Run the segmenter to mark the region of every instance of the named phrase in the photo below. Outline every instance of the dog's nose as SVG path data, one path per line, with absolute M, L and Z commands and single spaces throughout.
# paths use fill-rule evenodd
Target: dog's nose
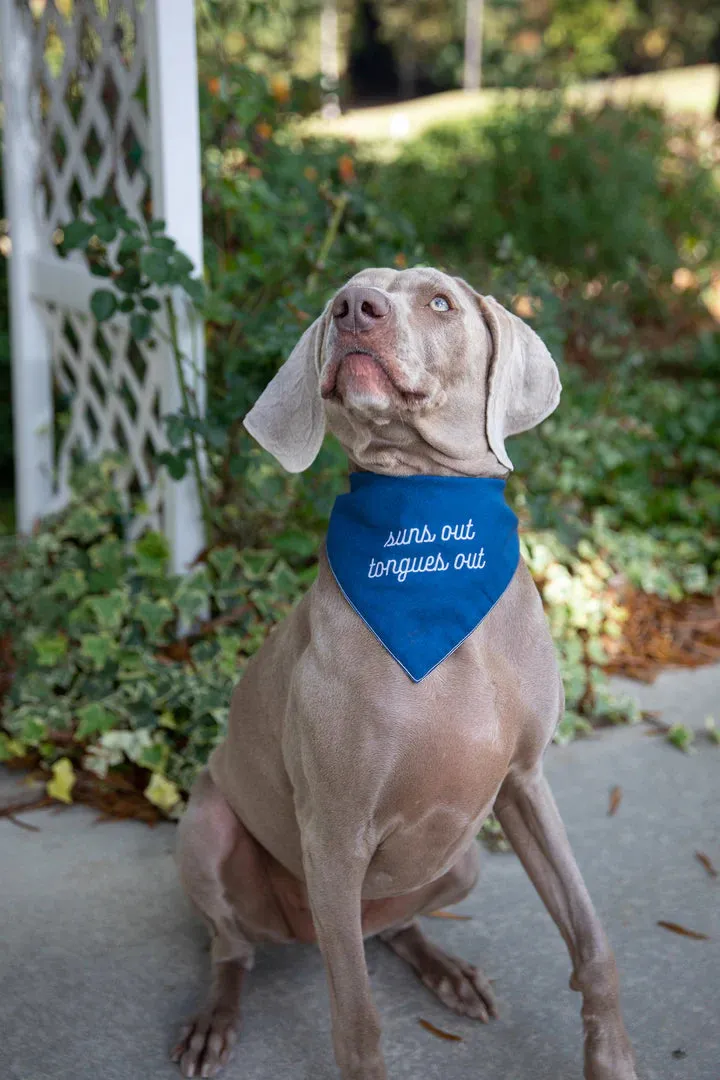
M 390 314 L 391 306 L 389 297 L 381 289 L 359 286 L 347 286 L 336 296 L 332 309 L 333 316 L 339 329 L 357 333 L 371 330 Z

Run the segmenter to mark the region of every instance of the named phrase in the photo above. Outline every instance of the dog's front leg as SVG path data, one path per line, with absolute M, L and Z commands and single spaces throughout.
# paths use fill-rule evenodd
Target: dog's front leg
M 620 1012 L 617 969 L 614 957 L 573 855 L 566 832 L 547 781 L 539 764 L 531 771 L 507 776 L 496 801 L 495 812 L 507 836 L 566 942 L 573 964 L 570 986 L 584 995 L 582 1011 L 585 1039 L 585 1080 L 637 1080 L 632 1050 Z
M 371 994 L 364 949 L 361 915 L 361 892 L 368 861 L 353 850 L 358 839 L 347 836 L 347 843 L 335 833 L 331 838 L 318 834 L 313 831 L 312 839 L 303 838 L 303 854 L 306 882 L 316 935 L 325 962 L 331 1007 L 333 1041 L 336 1058 L 343 1080 L 386 1080 L 386 1072 L 380 1048 L 380 1024 Z

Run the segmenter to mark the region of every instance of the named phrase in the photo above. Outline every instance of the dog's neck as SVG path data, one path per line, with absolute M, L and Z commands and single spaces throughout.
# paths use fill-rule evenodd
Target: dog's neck
M 459 433 L 452 423 L 439 424 L 437 414 L 431 417 L 414 416 L 411 424 L 395 417 L 380 425 L 357 420 L 348 413 L 334 409 L 328 416 L 330 428 L 341 443 L 348 457 L 351 471 L 376 473 L 393 476 L 430 475 L 505 479 L 509 470 L 500 463 L 490 448 L 480 425 L 475 425 L 471 431 Z

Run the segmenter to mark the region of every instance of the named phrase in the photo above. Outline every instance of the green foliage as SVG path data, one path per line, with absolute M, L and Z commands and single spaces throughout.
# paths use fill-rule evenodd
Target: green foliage
M 546 48 L 546 63 L 553 71 L 557 81 L 590 78 L 611 73 L 617 69 L 616 45 L 622 32 L 634 24 L 636 13 L 635 0 L 614 0 L 613 4 L 605 0 L 555 0 L 551 20 L 544 32 L 543 43 Z
M 503 106 L 489 115 L 433 129 L 408 145 L 394 164 L 380 167 L 375 181 L 416 224 L 421 240 L 435 253 L 452 254 L 453 263 L 476 262 L 480 254 L 491 260 L 504 237 L 511 234 L 517 250 L 576 277 L 590 278 L 599 273 L 626 274 L 629 262 L 657 270 L 667 279 L 679 265 L 709 264 L 718 257 L 720 241 L 719 191 L 710 160 L 686 127 L 669 125 L 658 111 L 647 107 L 625 110 L 607 106 L 595 111 L 567 111 L 559 101 L 530 108 Z
M 271 625 L 282 619 L 307 582 L 308 573 L 295 572 L 277 552 L 216 548 L 191 576 L 180 578 L 168 572 L 168 547 L 164 537 L 151 531 L 129 544 L 124 529 L 130 518 L 111 484 L 118 462 L 110 458 L 79 472 L 71 505 L 22 545 L 7 540 L 2 555 L 7 571 L 0 580 L 0 635 L 11 633 L 16 676 L 3 708 L 0 760 L 34 750 L 48 767 L 61 761 L 66 792 L 74 764 L 105 776 L 109 767 L 127 769 L 131 762 L 168 782 L 152 790 L 152 798 L 168 800 L 168 791 L 185 791 L 224 731 L 230 692 L 246 661 Z M 181 636 L 180 627 L 190 628 L 188 636 Z
M 720 496 L 716 481 L 720 466 L 720 405 L 713 380 L 700 378 L 688 380 L 660 376 L 646 363 L 617 364 L 604 380 L 590 381 L 576 369 L 566 366 L 561 412 L 517 442 L 513 455 L 517 470 L 510 485 L 523 498 L 534 526 L 550 530 L 591 560 L 598 554 L 609 560 L 633 587 L 678 601 L 687 593 L 713 593 L 720 584 Z M 716 343 L 717 364 L 720 370 L 720 339 Z

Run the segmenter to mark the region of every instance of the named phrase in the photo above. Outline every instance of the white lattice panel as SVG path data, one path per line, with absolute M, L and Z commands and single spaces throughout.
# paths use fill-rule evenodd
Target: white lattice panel
M 134 217 L 142 217 L 150 210 L 149 139 L 146 64 L 142 15 L 137 4 L 123 0 L 19 0 L 32 42 L 33 83 L 39 88 L 39 185 L 43 196 L 40 209 L 43 221 L 50 231 L 74 218 L 89 199 L 98 195 L 124 206 Z
M 134 218 L 165 217 L 168 232 L 197 264 L 201 264 L 200 200 L 193 0 L 0 0 L 6 116 L 6 184 L 13 240 L 12 290 L 14 402 L 19 523 L 26 530 L 40 514 L 66 501 L 72 464 L 77 456 L 96 456 L 107 450 L 123 450 L 130 462 L 122 483 L 127 491 L 142 494 L 152 521 L 168 532 L 178 570 L 188 564 L 204 542 L 192 479 L 171 485 L 154 464 L 165 445 L 161 415 L 177 408 L 179 397 L 173 362 L 165 346 L 153 348 L 133 342 L 124 316 L 98 328 L 87 312 L 91 291 L 108 283 L 89 275 L 78 252 L 65 262 L 56 254 L 57 229 L 83 213 L 89 198 L 98 197 L 124 207 Z M 196 333 L 182 320 L 185 351 L 203 360 Z
M 148 507 L 147 515 L 134 523 L 138 531 L 147 523 L 157 527 L 162 523 L 162 504 L 155 456 L 166 446 L 161 420 L 160 380 L 157 373 L 158 351 L 131 339 L 126 321 L 118 320 L 98 326 L 87 316 L 52 303 L 44 303 L 43 313 L 52 343 L 53 379 L 56 392 L 56 431 L 58 427 L 56 471 L 60 488 L 66 487 L 75 460 L 112 450 L 121 450 L 128 460 L 128 467 L 119 482 L 130 493 L 143 495 Z

